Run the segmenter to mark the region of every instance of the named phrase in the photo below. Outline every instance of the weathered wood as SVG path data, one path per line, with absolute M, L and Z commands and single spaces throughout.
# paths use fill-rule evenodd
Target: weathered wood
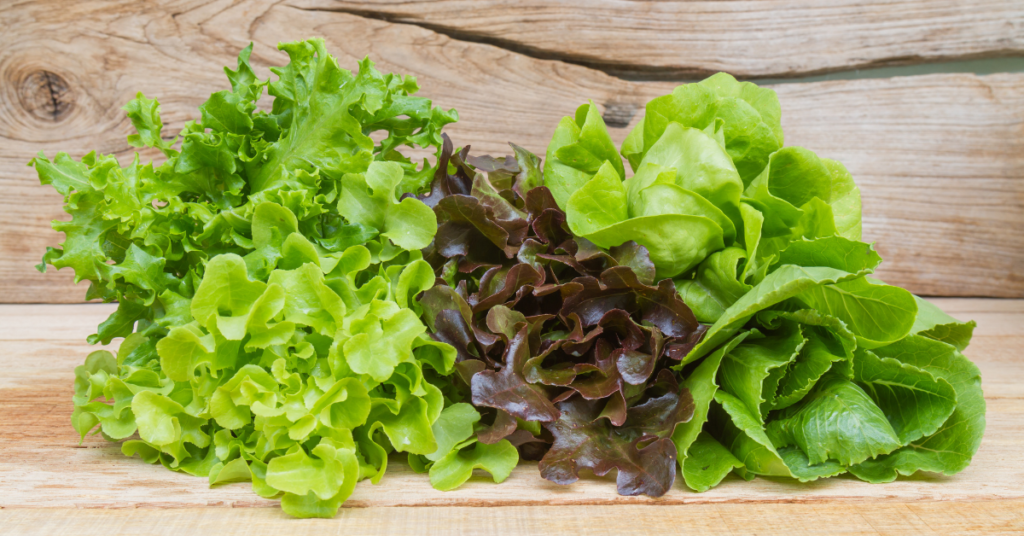
M 456 40 L 428 29 L 333 12 L 308 11 L 264 1 L 233 5 L 223 0 L 207 5 L 196 2 L 139 3 L 57 2 L 15 4 L 0 10 L 0 145 L 0 190 L 0 302 L 76 302 L 84 295 L 85 287 L 72 287 L 70 272 L 39 274 L 32 268 L 48 245 L 56 245 L 62 238 L 48 227 L 51 219 L 62 218 L 59 195 L 40 185 L 26 162 L 39 150 L 51 156 L 60 149 L 79 157 L 91 150 L 117 154 L 126 164 L 131 153 L 124 139 L 131 127 L 119 107 L 138 91 L 160 98 L 169 136 L 178 131 L 209 93 L 227 87 L 220 66 L 233 64 L 236 52 L 251 40 L 255 42 L 254 61 L 261 76 L 269 76 L 266 66 L 285 62 L 275 43 L 323 34 L 342 65 L 351 67 L 367 53 L 385 70 L 417 75 L 424 95 L 445 107 L 458 107 L 463 120 L 449 131 L 457 143 L 471 143 L 477 152 L 503 153 L 508 139 L 542 154 L 557 120 L 592 98 L 615 125 L 636 124 L 648 99 L 671 90 L 673 83 L 625 81 L 582 66 L 538 59 L 490 45 Z M 864 196 L 865 240 L 875 241 L 886 262 L 877 276 L 925 295 L 1024 297 L 1024 74 L 980 76 L 960 74 L 778 86 L 788 145 L 803 145 L 846 164 L 860 185 Z M 629 128 L 611 128 L 614 138 L 622 140 Z
M 278 510 L 265 508 L 145 509 L 91 510 L 63 509 L 21 509 L 0 511 L 0 519 L 6 534 L 29 535 L 74 534 L 80 536 L 114 536 L 202 534 L 262 534 L 319 535 L 328 534 L 509 536 L 543 534 L 617 535 L 622 534 L 708 535 L 745 534 L 799 536 L 825 534 L 854 536 L 959 534 L 963 535 L 1012 534 L 1024 530 L 1024 500 L 955 503 L 943 502 L 884 503 L 842 502 L 822 504 L 705 504 L 651 508 L 631 505 L 564 508 L 551 506 L 475 508 L 465 507 L 429 508 L 406 507 L 345 509 L 334 519 L 290 519 Z
M 570 1 L 470 0 L 427 0 L 409 1 L 289 0 L 290 4 L 313 10 L 344 12 L 426 27 L 463 40 L 492 43 L 538 57 L 573 62 L 620 74 L 647 76 L 703 75 L 723 70 L 744 77 L 785 77 L 840 70 L 960 59 L 1024 54 L 1024 4 L 1010 0 L 916 0 L 896 2 L 881 0 L 846 0 L 823 3 L 797 3 L 781 1 L 698 1 L 678 2 L 601 0 L 584 3 Z
M 398 459 L 393 459 L 381 484 L 360 483 L 347 507 L 468 506 L 536 507 L 558 505 L 683 505 L 754 504 L 743 515 L 752 517 L 789 503 L 805 504 L 820 515 L 841 511 L 850 500 L 892 509 L 904 508 L 899 504 L 923 501 L 1024 501 L 1024 467 L 1019 462 L 1019 445 L 1024 444 L 1024 364 L 1015 349 L 1024 346 L 1024 300 L 981 300 L 945 299 L 934 302 L 955 317 L 979 321 L 973 345 L 965 352 L 981 369 L 988 410 L 986 435 L 972 465 L 953 477 L 922 475 L 876 486 L 846 476 L 801 485 L 784 479 L 759 478 L 749 483 L 731 476 L 716 489 L 699 495 L 677 486 L 660 499 L 617 496 L 613 478 L 584 478 L 570 486 L 558 486 L 541 478 L 534 463 L 522 463 L 502 485 L 495 485 L 486 477 L 477 477 L 451 493 L 434 491 L 424 475 L 414 473 Z M 124 457 L 117 446 L 93 435 L 80 445 L 70 423 L 73 370 L 90 350 L 83 340 L 112 309 L 104 305 L 0 305 L 0 443 L 0 508 L 174 508 L 275 506 L 277 502 L 257 497 L 246 483 L 208 489 L 207 481 Z

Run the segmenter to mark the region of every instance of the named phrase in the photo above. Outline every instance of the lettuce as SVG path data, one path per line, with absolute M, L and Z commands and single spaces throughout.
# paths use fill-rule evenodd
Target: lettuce
M 161 166 L 134 161 L 124 168 L 112 156 L 89 153 L 79 163 L 61 152 L 51 161 L 41 155 L 33 161 L 42 181 L 63 193 L 72 221 L 53 224 L 67 236 L 61 248 L 47 251 L 43 264 L 74 269 L 77 279 L 90 281 L 88 297 L 120 302 L 117 311 L 99 326 L 90 343 L 124 337 L 118 353 L 93 352 L 76 371 L 73 424 L 82 437 L 95 432 L 122 444 L 124 454 L 208 479 L 211 485 L 250 480 L 257 495 L 280 498 L 284 511 L 298 517 L 332 517 L 360 479 L 380 480 L 392 451 L 444 458 L 451 474 L 479 465 L 505 476 L 517 459 L 514 452 L 474 453 L 484 461 L 462 463 L 461 450 L 439 426 L 458 404 L 446 378 L 454 370 L 455 348 L 428 338 L 413 298 L 434 284 L 433 271 L 419 250 L 430 244 L 437 228 L 433 211 L 417 199 L 401 198 L 402 193 L 422 190 L 435 167 L 410 161 L 396 150 L 403 145 L 441 150 L 440 129 L 458 117 L 412 95 L 417 89 L 413 78 L 378 73 L 366 59 L 355 74 L 338 67 L 319 39 L 280 45 L 292 59 L 272 83 L 256 78 L 248 62 L 250 47 L 241 52 L 236 70 L 226 70 L 232 89 L 213 94 L 200 108 L 201 121 L 188 123 L 176 142 L 164 139 L 157 101 L 139 95 L 124 108 L 137 131 L 128 143 L 160 149 L 167 158 Z M 255 106 L 264 89 L 274 98 L 269 113 Z M 368 135 L 377 130 L 388 134 L 376 144 Z
M 979 369 L 963 356 L 976 324 L 955 320 L 921 298 L 871 277 L 882 258 L 861 237 L 860 193 L 844 166 L 800 147 L 784 147 L 776 93 L 721 73 L 651 101 L 641 122 L 616 149 L 593 102 L 558 123 L 544 160 L 517 145 L 503 158 L 469 155 L 440 131 L 459 117 L 417 96 L 415 79 L 378 72 L 367 58 L 355 74 L 340 68 L 318 39 L 279 45 L 291 58 L 272 81 L 258 79 L 248 62 L 251 46 L 240 53 L 236 69 L 224 69 L 232 88 L 212 94 L 174 140 L 164 135 L 158 102 L 140 94 L 123 108 L 136 131 L 127 142 L 162 152 L 164 163 L 120 162 L 109 154 L 39 156 L 32 161 L 41 181 L 62 193 L 70 220 L 52 223 L 66 240 L 45 252 L 40 267 L 71 268 L 77 281 L 90 281 L 86 297 L 119 304 L 88 340 L 92 344 L 124 338 L 115 354 L 97 350 L 75 369 L 72 424 L 82 437 L 96 433 L 121 444 L 122 453 L 221 484 L 248 481 L 259 496 L 280 499 L 283 510 L 296 517 L 333 517 L 361 479 L 379 483 L 394 452 L 441 491 L 459 487 L 479 468 L 501 483 L 521 459 L 539 460 L 541 476 L 560 485 L 614 470 L 620 494 L 660 496 L 672 489 L 678 472 L 687 488 L 708 491 L 728 475 L 785 477 L 805 482 L 847 473 L 873 483 L 925 471 L 953 474 L 969 465 L 985 430 Z M 406 146 L 433 151 L 436 165 L 402 156 Z M 269 108 L 258 106 L 265 91 L 273 98 Z
M 456 347 L 458 375 L 487 427 L 476 434 L 481 445 L 508 442 L 520 447 L 522 457 L 539 458 L 542 477 L 561 484 L 573 483 L 584 468 L 601 476 L 616 468 L 619 493 L 659 496 L 670 490 L 676 477 L 675 448 L 670 437 L 678 424 L 689 420 L 694 410 L 691 395 L 670 370 L 699 340 L 705 330 L 679 296 L 671 279 L 654 286 L 655 267 L 646 249 L 631 241 L 603 252 L 595 243 L 570 235 L 552 192 L 544 186 L 530 187 L 537 159 L 514 146 L 518 154 L 497 165 L 498 159 L 469 157 L 467 150 L 455 153 L 447 143 L 441 161 L 449 163 L 451 174 L 440 168 L 431 191 L 440 227 L 433 246 L 425 251 L 440 281 L 419 300 L 435 339 Z
M 800 147 L 783 147 L 779 102 L 773 92 L 719 73 L 699 83 L 682 86 L 647 103 L 645 117 L 618 150 L 635 173 L 628 178 L 619 158 L 611 153 L 607 128 L 591 102 L 560 122 L 548 148 L 543 184 L 551 190 L 572 234 L 609 251 L 635 242 L 648 250 L 658 280 L 671 280 L 706 332 L 675 367 L 696 403 L 693 419 L 678 426 L 672 436 L 686 485 L 701 492 L 717 484 L 730 470 L 748 479 L 758 474 L 812 480 L 846 472 L 875 483 L 924 470 L 952 474 L 965 468 L 976 450 L 984 430 L 984 405 L 978 371 L 961 353 L 968 343 L 975 323 L 957 321 L 911 293 L 869 277 L 882 261 L 871 245 L 861 242 L 861 205 L 859 192 L 846 168 Z

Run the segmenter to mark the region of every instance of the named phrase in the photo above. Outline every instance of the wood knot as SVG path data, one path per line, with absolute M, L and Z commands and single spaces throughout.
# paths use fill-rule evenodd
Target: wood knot
M 605 104 L 605 111 L 602 117 L 604 121 L 609 128 L 624 128 L 628 126 L 638 110 L 636 104 L 627 102 L 610 102 Z
M 69 116 L 74 106 L 75 96 L 66 80 L 58 74 L 47 70 L 37 70 L 29 73 L 23 79 L 20 85 L 18 93 L 19 100 L 24 109 L 41 120 L 51 122 L 59 122 Z

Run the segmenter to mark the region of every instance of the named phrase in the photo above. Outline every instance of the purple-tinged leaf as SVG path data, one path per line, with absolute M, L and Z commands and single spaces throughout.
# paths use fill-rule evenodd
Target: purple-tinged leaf
M 468 152 L 468 146 L 463 149 L 460 155 L 453 155 L 453 144 L 447 134 L 442 134 L 443 143 L 430 192 L 415 197 L 432 209 L 445 197 L 459 194 L 466 195 L 470 193 L 473 174 L 463 163 L 463 159 Z M 456 174 L 451 176 L 448 172 L 449 162 L 456 166 Z
M 477 437 L 480 442 L 487 444 L 494 444 L 510 435 L 516 430 L 517 424 L 515 417 L 503 410 L 498 409 L 493 423 L 477 432 Z
M 493 214 L 488 207 L 481 203 L 477 198 L 466 195 L 451 195 L 440 200 L 434 209 L 441 226 L 438 231 L 439 235 L 446 224 L 451 223 L 464 224 L 459 226 L 458 232 L 449 231 L 450 237 L 445 237 L 445 243 L 448 249 L 454 251 L 458 250 L 460 255 L 468 255 L 469 251 L 462 252 L 462 248 L 468 248 L 473 242 L 469 227 L 473 228 L 495 246 L 503 251 L 509 245 L 509 233 L 494 220 Z
M 504 366 L 500 371 L 486 370 L 472 376 L 472 400 L 474 404 L 501 409 L 523 420 L 549 422 L 558 418 L 560 412 L 550 401 L 544 387 L 527 383 L 522 376 L 523 365 L 530 356 L 530 346 L 528 338 L 528 328 L 524 325 L 505 349 Z
M 485 311 L 492 307 L 506 302 L 518 292 L 524 289 L 527 293 L 534 287 L 542 285 L 544 281 L 544 274 L 536 271 L 528 264 L 515 264 L 505 274 L 500 270 L 489 271 L 481 280 L 481 293 L 477 297 L 478 301 L 473 305 L 474 312 Z
M 506 343 L 513 338 L 518 330 L 518 324 L 526 322 L 526 318 L 522 313 L 510 309 L 503 305 L 498 305 L 488 310 L 486 317 L 486 324 L 489 330 L 494 334 L 501 335 Z
M 569 386 L 587 400 L 595 400 L 605 398 L 620 390 L 622 386 L 622 379 L 616 366 L 615 352 L 606 338 L 601 338 L 597 342 L 592 352 L 592 358 L 591 362 L 579 364 L 575 366 L 577 377 Z
M 467 387 L 471 386 L 472 378 L 475 374 L 488 368 L 487 364 L 483 361 L 478 359 L 469 359 L 455 364 L 454 369 L 459 378 L 464 382 Z
M 474 180 L 471 194 L 487 209 L 489 218 L 508 233 L 507 243 L 520 244 L 525 240 L 529 227 L 527 219 L 527 214 L 517 208 L 500 194 L 488 178 L 481 174 L 477 174 Z
M 632 385 L 640 385 L 647 381 L 653 372 L 656 362 L 656 356 L 644 352 L 622 348 L 615 351 L 615 360 L 619 373 L 624 381 Z
M 541 159 L 532 153 L 513 143 L 509 143 L 514 152 L 516 162 L 519 170 L 515 178 L 513 189 L 520 197 L 526 199 L 527 193 L 543 185 L 543 178 L 541 168 Z
M 443 310 L 459 310 L 467 325 L 472 321 L 472 311 L 468 304 L 455 290 L 445 285 L 435 284 L 435 286 L 422 293 L 418 300 L 423 310 L 423 315 L 427 325 L 431 330 L 435 330 L 435 318 Z
M 471 329 L 462 316 L 457 310 L 448 309 L 439 312 L 435 318 L 435 327 L 434 338 L 440 342 L 444 342 L 454 347 L 457 352 L 457 361 L 461 361 L 481 357 L 479 352 L 475 347 L 475 339 Z
M 674 483 L 676 470 L 676 455 L 674 443 L 667 438 L 656 439 L 642 449 L 637 448 L 640 441 L 647 438 L 628 427 L 629 417 L 623 427 L 613 427 L 605 420 L 599 418 L 603 404 L 576 397 L 558 404 L 562 416 L 557 420 L 543 425 L 554 435 L 554 443 L 539 465 L 542 477 L 558 484 L 570 484 L 578 480 L 579 470 L 588 469 L 598 476 L 603 476 L 613 469 L 618 469 L 617 484 L 619 493 L 623 495 L 645 494 L 654 497 L 664 495 Z
M 652 285 L 655 279 L 656 268 L 650 257 L 648 250 L 644 247 L 632 241 L 629 241 L 621 245 L 609 249 L 609 253 L 618 265 L 628 267 L 634 272 L 641 283 L 647 285 Z

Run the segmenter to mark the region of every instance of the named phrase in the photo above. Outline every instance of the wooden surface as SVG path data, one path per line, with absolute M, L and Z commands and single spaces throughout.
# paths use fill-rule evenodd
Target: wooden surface
M 518 507 L 483 508 L 463 507 L 429 508 L 410 507 L 346 509 L 335 519 L 292 520 L 277 509 L 251 508 L 73 510 L 35 509 L 0 510 L 0 519 L 6 534 L 33 535 L 66 534 L 116 536 L 203 534 L 279 534 L 321 536 L 332 535 L 373 534 L 430 536 L 441 535 L 479 536 L 636 534 L 695 535 L 772 535 L 797 536 L 830 533 L 854 536 L 1019 534 L 1022 526 L 1021 501 L 883 503 L 834 502 L 823 505 L 803 503 L 759 504 L 706 504 L 650 508 L 642 506 Z
M 40 185 L 26 162 L 39 150 L 51 156 L 60 149 L 79 157 L 93 149 L 118 155 L 125 164 L 131 156 L 124 138 L 131 128 L 120 107 L 138 91 L 161 99 L 168 136 L 178 131 L 209 93 L 228 87 L 220 67 L 233 64 L 238 50 L 252 40 L 257 71 L 267 77 L 267 66 L 285 61 L 275 43 L 322 34 L 342 65 L 351 67 L 368 53 L 381 69 L 417 75 L 424 94 L 441 106 L 458 108 L 463 119 L 449 131 L 458 144 L 472 144 L 477 152 L 505 153 L 508 139 L 542 154 L 557 121 L 590 98 L 601 107 L 617 141 L 641 118 L 646 100 L 669 91 L 675 83 L 630 81 L 569 61 L 539 59 L 535 53 L 503 43 L 487 44 L 470 35 L 434 26 L 400 23 L 339 11 L 363 5 L 336 3 L 321 9 L 267 0 L 235 4 L 224 2 L 5 2 L 0 8 L 0 207 L 0 302 L 80 302 L 85 286 L 74 288 L 70 272 L 39 274 L 33 269 L 45 248 L 63 239 L 48 226 L 51 219 L 64 218 L 59 195 Z M 877 276 L 923 295 L 1024 297 L 1024 74 L 948 75 L 778 85 L 787 145 L 800 145 L 845 163 L 862 189 L 866 240 L 875 242 L 885 261 Z M 988 0 L 983 4 L 960 2 L 918 2 L 773 11 L 774 2 L 604 3 L 570 17 L 566 6 L 513 12 L 499 2 L 476 4 L 444 19 L 441 15 L 469 5 L 450 2 L 381 5 L 379 11 L 400 10 L 383 18 L 421 17 L 467 27 L 466 32 L 500 32 L 514 20 L 522 21 L 519 40 L 534 39 L 532 32 L 549 32 L 545 47 L 594 50 L 601 38 L 583 39 L 602 24 L 623 24 L 616 10 L 635 10 L 666 25 L 672 21 L 658 9 L 690 10 L 736 28 L 736 38 L 713 38 L 722 48 L 704 55 L 679 52 L 679 64 L 705 70 L 726 67 L 742 73 L 742 60 L 761 65 L 758 53 L 784 63 L 798 57 L 843 69 L 859 63 L 835 51 L 855 51 L 862 39 L 876 56 L 862 55 L 869 63 L 903 56 L 902 49 L 873 41 L 879 35 L 918 51 L 913 57 L 930 58 L 1021 52 L 1021 2 Z M 666 39 L 687 43 L 691 31 L 684 26 Z M 632 56 L 655 63 L 657 53 Z M 625 38 L 601 46 L 619 48 Z M 713 55 L 733 63 L 715 65 Z M 879 29 L 867 33 L 857 24 Z
M 288 0 L 287 4 L 313 9 L 352 13 L 426 27 L 462 39 L 498 44 L 536 57 L 562 60 L 631 76 L 702 75 L 722 70 L 744 77 L 785 77 L 838 70 L 1008 55 L 1024 54 L 1024 4 L 1014 0 L 908 0 L 897 2 L 882 0 L 845 0 L 801 3 L 778 0 L 744 1 L 691 1 L 683 2 L 600 0 L 588 2 L 584 10 L 579 1 L 501 0 L 390 0 L 360 1 L 338 0 Z
M 613 479 L 585 478 L 570 486 L 559 486 L 541 479 L 534 464 L 524 463 L 501 486 L 480 475 L 451 493 L 432 490 L 427 479 L 395 460 L 378 486 L 363 481 L 334 522 L 287 522 L 273 501 L 257 497 L 247 484 L 233 484 L 210 490 L 205 479 L 175 473 L 120 455 L 119 446 L 91 436 L 80 447 L 70 423 L 73 369 L 91 349 L 82 341 L 112 308 L 104 305 L 0 305 L 0 511 L 0 523 L 24 533 L 48 534 L 75 530 L 76 534 L 192 533 L 198 526 L 225 534 L 253 524 L 262 532 L 284 527 L 295 532 L 419 533 L 416 526 L 469 534 L 524 534 L 540 532 L 540 523 L 554 522 L 554 533 L 687 533 L 682 526 L 697 534 L 724 533 L 806 534 L 827 525 L 834 533 L 863 534 L 1007 533 L 1024 530 L 1024 464 L 1020 464 L 1020 445 L 1024 443 L 1024 362 L 1018 355 L 1024 343 L 1024 300 L 943 299 L 934 301 L 953 316 L 979 322 L 974 341 L 966 353 L 981 368 L 988 411 L 986 435 L 972 465 L 955 477 L 919 476 L 876 486 L 846 476 L 807 484 L 761 478 L 748 482 L 732 477 L 704 495 L 684 490 L 679 482 L 664 498 L 617 497 Z

